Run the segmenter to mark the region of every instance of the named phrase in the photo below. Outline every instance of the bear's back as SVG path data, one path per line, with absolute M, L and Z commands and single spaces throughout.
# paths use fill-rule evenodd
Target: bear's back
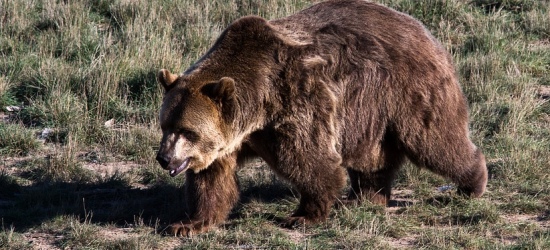
M 283 33 L 305 43 L 313 43 L 319 55 L 333 55 L 341 52 L 342 47 L 357 56 L 374 62 L 392 72 L 405 70 L 410 71 L 406 74 L 417 72 L 419 68 L 438 68 L 452 71 L 452 65 L 450 56 L 440 44 L 420 22 L 408 15 L 394 10 L 381 5 L 360 0 L 331 0 L 314 5 L 302 11 L 287 17 L 270 21 L 270 24 Z M 433 62 L 438 65 L 422 65 L 428 61 Z

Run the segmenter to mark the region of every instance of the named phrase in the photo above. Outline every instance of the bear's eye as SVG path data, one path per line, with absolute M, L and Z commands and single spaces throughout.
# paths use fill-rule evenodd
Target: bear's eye
M 198 134 L 188 129 L 184 128 L 181 129 L 180 128 L 178 132 L 182 135 L 188 140 L 192 142 L 194 142 L 198 141 L 200 137 L 199 136 Z

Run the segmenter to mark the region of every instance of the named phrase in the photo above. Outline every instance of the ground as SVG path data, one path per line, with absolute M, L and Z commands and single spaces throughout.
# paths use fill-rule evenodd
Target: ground
M 491 190 L 479 201 L 463 200 L 453 194 L 453 189 L 446 183 L 436 186 L 421 185 L 421 191 L 398 185 L 394 193 L 389 207 L 385 208 L 368 204 L 357 207 L 341 207 L 331 214 L 335 222 L 323 223 L 317 227 L 291 230 L 278 227 L 276 218 L 291 210 L 297 199 L 291 188 L 285 183 L 273 180 L 273 176 L 263 162 L 259 160 L 251 163 L 239 172 L 241 183 L 245 188 L 243 198 L 227 223 L 215 229 L 207 235 L 188 239 L 159 236 L 162 221 L 147 221 L 150 214 L 137 213 L 123 221 L 101 218 L 115 210 L 116 214 L 120 208 L 132 204 L 144 207 L 152 199 L 157 199 L 164 194 L 157 194 L 150 197 L 133 194 L 138 190 L 159 189 L 137 181 L 140 164 L 129 161 L 96 162 L 82 158 L 82 168 L 93 172 L 100 178 L 112 178 L 115 174 L 129 181 L 123 186 L 110 184 L 106 182 L 79 188 L 61 187 L 77 196 L 67 200 L 63 206 L 75 206 L 74 210 L 64 211 L 61 216 L 55 215 L 59 209 L 52 207 L 40 224 L 21 231 L 15 222 L 14 233 L 21 245 L 36 249 L 63 249 L 67 246 L 111 246 L 121 244 L 133 244 L 144 249 L 170 249 L 192 244 L 197 241 L 212 247 L 207 241 L 212 238 L 220 242 L 227 242 L 227 246 L 251 248 L 273 244 L 277 245 L 280 239 L 286 242 L 280 246 L 314 246 L 332 238 L 330 231 L 338 230 L 346 234 L 347 240 L 362 242 L 366 236 L 375 238 L 370 243 L 392 249 L 413 248 L 426 239 L 432 233 L 438 232 L 444 237 L 481 227 L 502 246 L 514 246 L 527 235 L 510 228 L 524 228 L 544 233 L 550 229 L 550 221 L 539 213 L 508 212 L 501 214 L 493 209 L 502 205 L 500 201 L 491 199 L 495 192 Z M 19 203 L 28 202 L 25 197 L 48 191 L 41 187 L 26 188 L 22 186 L 18 193 L 0 199 L 0 211 L 15 208 L 24 208 Z M 19 166 L 37 156 L 3 158 L 0 172 L 13 176 L 26 176 Z M 236 240 L 248 234 L 257 234 L 269 237 L 265 241 L 260 239 Z M 81 206 L 71 203 L 78 202 L 80 197 L 89 210 L 78 211 Z M 120 199 L 108 200 L 115 196 L 141 200 L 131 202 Z M 494 229 L 489 230 L 481 223 L 495 223 Z M 278 203 L 282 203 L 283 211 L 278 211 Z M 83 152 L 81 157 L 92 155 Z M 8 233 L 10 227 L 4 224 Z M 414 166 L 406 166 L 413 171 Z M 422 175 L 432 175 L 424 171 Z M 128 212 L 139 212 L 132 209 Z M 279 240 L 268 239 L 274 237 Z

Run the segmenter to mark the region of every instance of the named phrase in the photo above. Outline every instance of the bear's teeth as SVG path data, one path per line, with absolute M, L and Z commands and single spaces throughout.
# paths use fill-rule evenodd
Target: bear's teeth
M 188 165 L 189 167 L 190 158 L 187 158 L 178 168 L 171 170 L 170 171 L 170 176 L 174 177 L 178 175 L 180 173 L 187 169 Z

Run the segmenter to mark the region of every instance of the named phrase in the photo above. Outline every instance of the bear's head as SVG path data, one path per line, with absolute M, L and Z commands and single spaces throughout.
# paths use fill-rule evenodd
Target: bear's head
M 234 102 L 235 83 L 232 78 L 224 77 L 215 81 L 190 80 L 184 75 L 179 76 L 171 73 L 163 68 L 158 75 L 158 80 L 165 89 L 165 93 L 160 113 L 160 124 L 163 134 L 158 153 L 156 159 L 164 169 L 168 170 L 171 176 L 175 176 L 189 169 L 195 172 L 199 172 L 207 167 L 218 157 L 226 152 L 232 131 L 229 129 L 231 109 Z
M 220 36 L 211 49 L 182 75 L 176 75 L 162 69 L 157 78 L 166 91 L 160 113 L 160 123 L 163 135 L 157 159 L 163 168 L 170 171 L 170 175 L 174 176 L 188 169 L 198 172 L 208 167 L 215 159 L 233 153 L 247 136 L 265 123 L 264 116 L 261 105 L 267 103 L 272 93 L 270 89 L 272 79 L 278 78 L 279 71 L 273 70 L 285 68 L 281 64 L 286 61 L 289 49 L 296 52 L 306 48 L 310 42 L 304 34 L 292 32 L 283 26 L 274 26 L 261 17 L 249 16 L 239 19 L 230 25 Z M 270 111 L 280 106 L 270 103 Z

